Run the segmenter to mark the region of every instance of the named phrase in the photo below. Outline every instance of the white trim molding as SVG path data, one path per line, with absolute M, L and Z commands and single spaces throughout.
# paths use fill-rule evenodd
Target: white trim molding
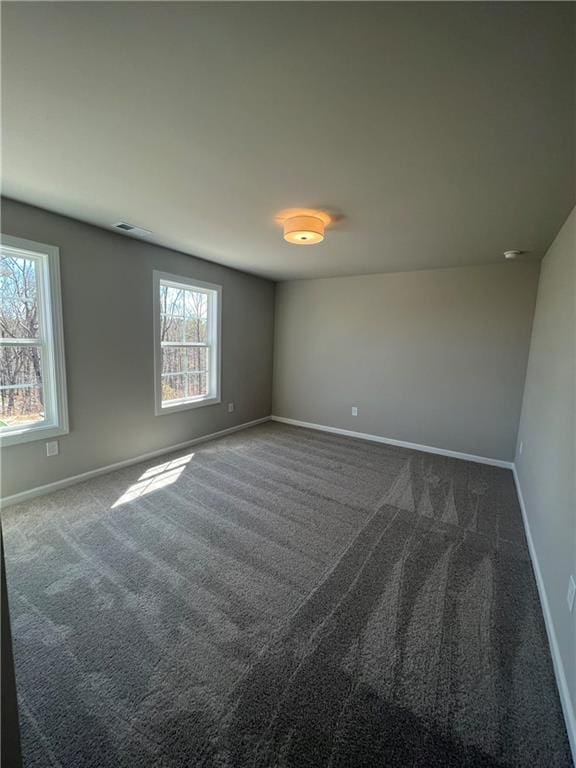
M 53 492 L 79 483 L 94 477 L 112 472 L 119 469 L 143 462 L 156 457 L 181 450 L 193 445 L 209 441 L 239 431 L 252 427 L 270 420 L 268 416 L 211 433 L 184 442 L 159 449 L 76 475 L 6 497 L 0 499 L 0 506 L 3 508 L 17 504 L 39 496 L 45 495 Z
M 418 451 L 430 453 L 509 469 L 513 468 L 513 462 L 496 459 L 429 446 L 385 437 L 378 435 L 360 432 L 313 423 L 272 415 L 270 419 L 277 422 L 336 434 L 359 439 L 412 449 Z
M 517 471 L 514 464 L 513 473 L 531 559 L 543 613 L 558 690 L 574 764 L 576 767 L 576 716 L 567 681 L 566 674 L 559 647 L 548 599 L 544 580 L 540 567 L 536 550 L 532 536 L 525 503 Z

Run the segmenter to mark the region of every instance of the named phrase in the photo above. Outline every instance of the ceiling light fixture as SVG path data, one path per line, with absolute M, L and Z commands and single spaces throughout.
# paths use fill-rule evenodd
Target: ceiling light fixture
M 319 218 L 312 216 L 295 216 L 284 221 L 284 239 L 291 244 L 306 245 L 311 245 L 319 243 L 323 241 L 325 236 L 325 226 L 323 221 Z
M 303 245 L 313 245 L 322 242 L 325 237 L 325 230 L 333 221 L 333 216 L 322 210 L 300 208 L 284 209 L 276 215 L 276 222 L 282 226 L 284 239 L 290 244 Z

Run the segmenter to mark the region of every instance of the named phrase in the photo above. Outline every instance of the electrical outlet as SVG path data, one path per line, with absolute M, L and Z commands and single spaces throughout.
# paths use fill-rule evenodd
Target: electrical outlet
M 235 406 L 234 402 L 229 402 L 227 407 L 228 411 L 228 413 L 233 413 L 235 410 Z
M 357 416 L 358 414 L 358 408 L 354 406 L 353 406 L 351 410 L 352 414 L 352 416 Z
M 570 613 L 573 610 L 576 592 L 576 582 L 573 575 L 570 575 L 567 596 L 567 601 Z
M 55 456 L 59 454 L 59 446 L 58 441 L 52 441 L 46 443 L 46 454 L 48 457 Z
M 523 451 L 523 441 L 520 441 L 519 448 L 519 455 L 522 455 Z

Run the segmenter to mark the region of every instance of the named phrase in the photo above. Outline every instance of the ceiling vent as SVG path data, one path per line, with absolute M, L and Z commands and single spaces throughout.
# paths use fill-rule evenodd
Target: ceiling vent
M 112 225 L 113 228 L 133 235 L 142 236 L 147 236 L 152 234 L 152 231 L 124 222 L 119 222 Z

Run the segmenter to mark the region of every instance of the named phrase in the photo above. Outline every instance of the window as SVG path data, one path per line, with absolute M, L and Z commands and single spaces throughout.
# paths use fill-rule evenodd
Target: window
M 68 426 L 58 248 L 3 235 L 0 250 L 0 434 L 3 444 L 7 445 L 57 436 L 68 433 Z
M 155 411 L 156 415 L 220 402 L 220 337 L 221 287 L 155 271 L 154 276 L 155 385 Z

